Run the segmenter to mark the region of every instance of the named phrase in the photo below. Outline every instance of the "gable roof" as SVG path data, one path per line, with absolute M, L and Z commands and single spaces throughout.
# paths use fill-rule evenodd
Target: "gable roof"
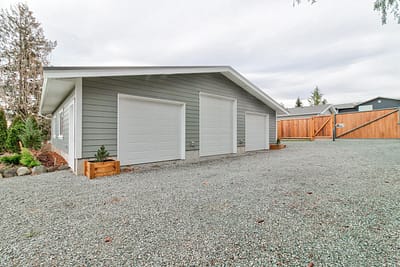
M 357 102 L 341 104 L 334 105 L 335 108 L 338 109 L 343 109 L 354 108 L 360 105 L 362 105 L 369 102 L 379 99 L 384 99 L 391 100 L 400 101 L 400 99 L 391 98 L 383 97 L 378 96 L 378 97 L 373 98 L 366 101 L 361 102 Z
M 90 77 L 132 76 L 143 75 L 162 75 L 185 74 L 214 73 L 220 73 L 246 91 L 273 109 L 287 114 L 287 111 L 283 108 L 273 99 L 235 70 L 229 66 L 163 66 L 141 67 L 122 67 L 113 66 L 109 67 L 44 67 L 44 81 L 40 106 L 40 114 L 48 114 L 53 112 L 64 98 L 65 98 L 74 87 L 77 78 Z
M 362 102 L 354 102 L 352 103 L 337 104 L 333 106 L 337 109 L 344 109 L 353 108 L 360 104 Z
M 363 102 L 359 103 L 357 103 L 359 104 L 355 106 L 358 106 L 364 104 L 368 102 L 369 102 L 379 99 L 384 99 L 391 100 L 400 101 L 400 99 L 396 99 L 392 98 L 382 97 L 378 96 L 378 97 L 373 98 Z
M 302 107 L 290 108 L 286 109 L 289 114 L 279 114 L 278 117 L 291 117 L 298 116 L 315 115 L 322 114 L 329 110 L 331 110 L 332 113 L 336 113 L 336 109 L 335 111 L 333 104 L 324 104 L 326 105 L 322 105 L 310 106 Z

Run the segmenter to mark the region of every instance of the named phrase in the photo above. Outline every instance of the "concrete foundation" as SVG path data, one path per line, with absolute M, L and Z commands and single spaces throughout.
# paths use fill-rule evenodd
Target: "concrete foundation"
M 244 146 L 237 147 L 237 153 L 233 154 L 228 154 L 212 156 L 200 157 L 198 150 L 192 151 L 186 151 L 185 158 L 187 159 L 183 160 L 175 160 L 156 162 L 150 163 L 138 164 L 126 166 L 121 166 L 121 170 L 127 169 L 142 170 L 146 170 L 155 169 L 168 166 L 174 166 L 178 165 L 194 163 L 199 162 L 208 161 L 225 158 L 234 157 L 255 153 L 253 152 L 246 152 Z M 94 158 L 89 159 L 76 159 L 76 175 L 84 175 L 84 160 L 93 160 Z M 260 151 L 266 151 L 265 149 Z M 117 158 L 112 158 L 115 159 Z

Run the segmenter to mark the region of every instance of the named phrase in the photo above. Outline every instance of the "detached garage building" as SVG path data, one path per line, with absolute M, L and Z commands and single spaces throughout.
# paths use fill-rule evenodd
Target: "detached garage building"
M 40 110 L 43 115 L 52 114 L 52 136 L 51 141 L 53 148 L 66 158 L 74 172 L 82 174 L 83 160 L 92 158 L 101 145 L 105 145 L 111 156 L 121 161 L 121 165 L 129 165 L 171 160 L 195 160 L 207 156 L 241 153 L 248 151 L 268 149 L 270 143 L 276 143 L 276 111 L 287 113 L 280 105 L 237 72 L 230 67 L 220 67 L 49 67 L 44 70 L 44 82 Z

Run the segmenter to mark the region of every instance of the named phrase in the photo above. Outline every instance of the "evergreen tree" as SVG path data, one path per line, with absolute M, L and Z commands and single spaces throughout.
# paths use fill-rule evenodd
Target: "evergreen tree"
M 313 92 L 311 92 L 311 96 L 308 99 L 310 106 L 315 106 L 323 104 L 327 104 L 327 100 L 322 98 L 323 96 L 323 95 L 320 91 L 318 87 L 317 85 Z
M 49 65 L 48 56 L 55 47 L 57 43 L 49 41 L 45 38 L 42 27 L 33 15 L 26 4 L 20 3 L 8 9 L 0 9 L 0 101 L 6 105 L 5 107 L 10 116 L 21 116 L 24 120 L 31 114 L 38 115 L 43 79 L 43 66 Z
M 104 145 L 102 145 L 97 151 L 96 155 L 95 153 L 96 161 L 99 162 L 103 162 L 107 160 L 107 157 L 109 157 L 109 152 L 106 150 Z
M 20 151 L 20 147 L 19 143 L 20 139 L 20 136 L 23 132 L 24 127 L 24 123 L 20 116 L 16 116 L 14 119 L 7 132 L 6 147 L 7 150 L 14 153 L 19 153 Z
M 26 120 L 24 126 L 22 130 L 22 132 L 19 137 L 22 143 L 25 148 L 33 149 L 37 150 L 41 148 L 42 138 L 40 129 L 36 120 L 33 116 L 29 116 Z
M 6 149 L 7 131 L 7 122 L 4 110 L 1 107 L 0 109 L 0 153 L 5 151 Z
M 303 107 L 303 104 L 299 97 L 298 97 L 295 104 L 295 107 Z

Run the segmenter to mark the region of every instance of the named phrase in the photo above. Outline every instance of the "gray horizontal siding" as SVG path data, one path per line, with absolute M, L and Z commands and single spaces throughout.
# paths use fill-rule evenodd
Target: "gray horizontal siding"
M 117 93 L 177 101 L 186 103 L 186 150 L 199 150 L 199 93 L 201 92 L 236 98 L 238 111 L 237 118 L 237 140 L 239 146 L 243 146 L 245 139 L 245 112 L 249 111 L 266 113 L 270 114 L 270 137 L 272 141 L 276 140 L 276 129 L 275 112 L 270 108 L 235 84 L 221 74 L 182 74 L 178 75 L 163 75 L 118 77 L 83 78 L 83 100 L 82 119 L 83 127 L 82 154 L 83 158 L 91 157 L 103 143 L 112 156 L 117 156 Z M 192 141 L 195 145 L 191 146 Z
M 51 142 L 54 147 L 62 151 L 67 154 L 68 154 L 69 144 L 69 116 L 67 107 L 66 107 L 74 96 L 74 92 L 73 90 L 70 94 L 62 103 L 53 114 L 53 116 L 52 121 L 53 119 L 52 125 L 53 125 Z M 63 115 L 63 133 L 62 137 L 60 137 L 59 126 L 59 118 L 61 112 Z

